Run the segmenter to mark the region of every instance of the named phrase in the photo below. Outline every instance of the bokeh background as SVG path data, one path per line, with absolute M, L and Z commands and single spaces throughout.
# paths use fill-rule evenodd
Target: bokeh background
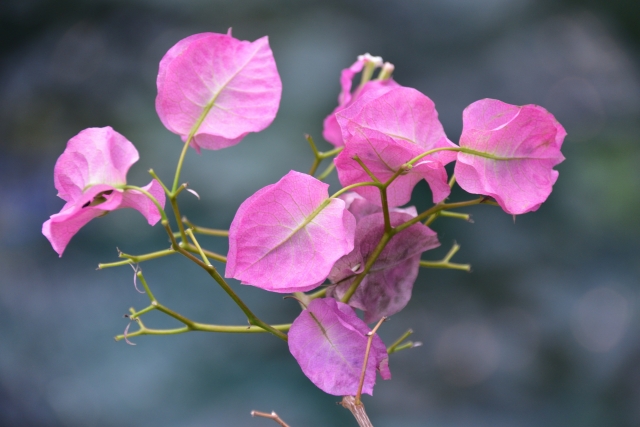
M 551 111 L 567 129 L 559 180 L 550 198 L 538 211 L 512 219 L 498 208 L 483 205 L 469 210 L 475 223 L 443 218 L 434 222 L 443 246 L 422 259 L 439 259 L 456 240 L 462 247 L 454 261 L 472 263 L 474 272 L 422 270 L 409 306 L 382 327 L 381 335 L 388 344 L 410 326 L 423 346 L 391 356 L 392 381 L 380 382 L 365 403 L 375 426 L 640 426 L 640 72 L 640 3 L 635 1 L 521 0 L 322 0 L 180 0 L 2 0 L 0 10 L 0 426 L 266 426 L 272 421 L 249 417 L 250 410 L 276 411 L 293 427 L 356 425 L 352 417 L 305 378 L 284 344 L 274 337 L 195 333 L 168 337 L 138 337 L 134 347 L 111 339 L 128 325 L 122 316 L 130 306 L 142 308 L 149 302 L 134 290 L 130 267 L 96 271 L 97 263 L 117 260 L 116 247 L 131 254 L 168 247 L 163 229 L 148 227 L 139 213 L 122 210 L 90 223 L 73 240 L 60 260 L 40 232 L 42 223 L 63 205 L 53 186 L 52 169 L 67 140 L 86 127 L 111 125 L 138 146 L 142 158 L 129 173 L 129 182 L 146 185 L 150 166 L 170 182 L 181 146 L 178 138 L 163 128 L 153 109 L 158 62 L 169 47 L 187 35 L 205 31 L 224 32 L 232 26 L 234 36 L 249 41 L 268 34 L 284 85 L 280 112 L 270 128 L 227 150 L 188 155 L 183 177 L 202 197 L 201 202 L 184 193 L 181 210 L 198 225 L 227 228 L 239 204 L 257 189 L 275 181 L 291 169 L 306 171 L 313 159 L 302 133 L 310 133 L 320 142 L 322 120 L 336 105 L 339 72 L 366 51 L 396 64 L 396 81 L 419 89 L 434 100 L 449 138 L 458 141 L 463 107 L 486 96 L 517 104 L 537 103 Z M 177 256 L 143 264 L 145 274 L 159 301 L 197 321 L 216 323 L 241 323 L 245 320 L 226 295 L 195 266 Z M 271 322 L 289 322 L 298 312 L 295 302 L 236 284 L 236 288 L 261 317 Z M 172 327 L 176 323 L 153 312 L 145 318 L 147 326 Z M 425 184 L 415 190 L 414 204 L 426 209 L 429 193 Z M 202 239 L 207 247 L 225 253 L 222 239 Z M 460 201 L 466 196 L 458 191 L 451 198 Z

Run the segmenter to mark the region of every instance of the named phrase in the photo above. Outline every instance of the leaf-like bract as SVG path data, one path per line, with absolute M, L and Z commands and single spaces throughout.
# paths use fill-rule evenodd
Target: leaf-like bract
M 427 151 L 439 148 L 456 147 L 448 140 L 438 119 L 434 104 L 429 98 L 414 89 L 403 87 L 395 87 L 379 97 L 358 100 L 350 107 L 336 114 L 346 146 L 335 161 L 339 179 L 344 186 L 360 182 L 372 181 L 370 177 L 354 159 L 357 155 L 379 181 L 384 182 L 393 176 L 406 162 Z M 407 203 L 410 199 L 413 188 L 420 180 L 425 179 L 431 187 L 434 203 L 442 201 L 449 195 L 450 190 L 444 165 L 456 158 L 455 152 L 441 151 L 424 157 L 409 170 L 400 175 L 387 189 L 389 206 L 397 206 Z M 360 187 L 354 190 L 374 203 L 381 204 L 379 190 L 374 187 Z
M 379 96 L 385 93 L 392 88 L 399 86 L 393 79 L 368 81 L 364 85 L 358 86 L 352 94 L 352 83 L 354 76 L 362 70 L 367 61 L 374 59 L 380 60 L 378 65 L 382 65 L 380 58 L 372 57 L 368 55 L 361 55 L 357 61 L 348 68 L 342 70 L 340 79 L 341 89 L 338 99 L 338 105 L 325 119 L 323 123 L 323 137 L 328 141 L 337 147 L 344 146 L 342 132 L 336 118 L 336 114 L 353 104 L 362 97 L 371 98 Z
M 156 100 L 156 109 L 161 121 L 170 131 L 180 135 L 184 142 L 192 135 L 190 143 L 198 152 L 201 148 L 216 150 L 237 144 L 247 133 L 261 131 L 272 122 L 278 110 L 282 89 L 281 82 L 267 37 L 260 38 L 254 42 L 241 41 L 226 34 L 202 33 L 185 38 L 172 47 L 163 58 L 160 63 L 157 81 L 158 94 Z
M 110 127 L 85 129 L 69 140 L 66 149 L 57 161 L 54 170 L 54 182 L 59 196 L 67 202 L 60 212 L 51 216 L 43 225 L 42 232 L 48 239 L 57 253 L 61 256 L 72 237 L 86 224 L 91 220 L 113 210 L 129 207 L 138 210 L 152 226 L 161 218 L 156 206 L 146 195 L 134 190 L 124 190 L 115 188 L 126 184 L 126 175 L 130 166 L 138 160 L 139 154 L 131 142 Z M 164 207 L 165 197 L 163 189 L 155 179 L 143 189 L 154 196 L 159 203 Z
M 314 299 L 292 324 L 287 337 L 290 351 L 299 364 L 303 372 L 312 382 L 326 393 L 340 396 L 356 394 L 362 370 L 368 338 L 369 327 L 357 317 L 352 308 L 347 305 L 330 298 Z M 364 393 L 372 395 L 377 369 L 384 380 L 391 377 L 388 365 L 388 355 L 384 344 L 376 333 L 373 338 L 362 391 Z
M 390 316 L 402 310 L 410 300 L 413 286 L 418 274 L 420 257 L 421 253 L 439 246 L 437 234 L 422 223 L 418 222 L 397 234 L 391 239 L 349 301 L 349 305 L 364 311 L 366 324 L 373 322 L 384 316 Z M 336 285 L 329 288 L 327 295 L 340 299 L 348 290 L 356 276 L 364 270 L 364 266 L 379 242 L 384 232 L 384 217 L 380 211 L 362 215 L 362 213 L 372 211 L 370 203 L 356 198 L 349 205 L 349 209 L 356 216 L 357 222 L 354 246 L 354 250 L 337 261 L 328 278 Z M 390 212 L 391 226 L 396 226 L 416 216 L 414 209 L 395 209 Z
M 551 168 L 564 160 L 560 150 L 566 132 L 553 116 L 543 108 L 535 105 L 515 106 L 491 99 L 484 99 L 470 105 L 463 111 L 463 129 L 459 145 L 473 152 L 459 152 L 454 174 L 458 183 L 465 191 L 493 197 L 506 213 L 513 214 L 520 214 L 536 210 L 547 199 L 558 176 L 558 172 Z
M 352 250 L 355 230 L 355 218 L 345 207 L 344 200 L 328 198 L 328 185 L 306 174 L 291 171 L 279 181 L 260 190 L 243 202 L 239 208 L 229 230 L 229 250 L 225 275 L 239 280 L 244 283 L 271 291 L 284 293 L 310 290 L 320 285 L 326 278 L 336 260 Z

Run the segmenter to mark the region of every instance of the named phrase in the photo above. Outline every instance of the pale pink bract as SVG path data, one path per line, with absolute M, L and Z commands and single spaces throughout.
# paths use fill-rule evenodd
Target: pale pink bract
M 229 232 L 229 249 L 226 266 L 225 277 L 238 279 L 243 283 L 275 292 L 285 293 L 310 290 L 320 285 L 326 278 L 336 260 L 353 249 L 355 222 L 353 215 L 346 209 L 344 200 L 328 198 L 328 185 L 306 174 L 291 171 L 276 183 L 263 188 L 251 196 L 241 204 L 231 224 Z
M 137 161 L 139 156 L 133 144 L 110 127 L 85 129 L 69 140 L 66 149 L 57 161 L 54 170 L 54 182 L 59 197 L 67 202 L 60 212 L 51 216 L 43 225 L 42 232 L 48 239 L 57 253 L 61 256 L 72 237 L 87 223 L 92 219 L 101 216 L 110 211 L 128 207 L 138 210 L 147 220 L 150 225 L 157 223 L 161 216 L 155 204 L 145 195 L 139 191 L 117 188 L 126 184 L 126 174 L 131 165 Z M 150 193 L 163 207 L 165 202 L 165 193 L 157 181 L 153 180 L 148 185 L 142 188 Z
M 547 199 L 558 176 L 558 172 L 551 168 L 564 160 L 560 150 L 566 131 L 548 111 L 537 105 L 514 106 L 494 99 L 483 99 L 468 106 L 463 113 L 463 129 L 459 146 L 475 151 L 476 153 L 459 152 L 454 172 L 458 183 L 466 192 L 491 196 L 509 214 L 520 214 L 536 210 Z
M 336 114 L 345 142 L 345 149 L 334 159 L 341 184 L 345 186 L 360 182 L 367 182 L 372 180 L 366 172 L 353 158 L 357 156 L 381 182 L 388 180 L 408 161 L 427 151 L 440 148 L 455 148 L 456 146 L 446 137 L 433 102 L 427 97 L 415 89 L 398 86 L 389 90 L 381 96 L 361 99 L 348 108 Z M 418 161 L 412 168 L 398 177 L 387 189 L 388 201 L 389 206 L 399 206 L 409 202 L 413 188 L 420 180 L 425 179 L 431 187 L 433 203 L 437 203 L 445 199 L 450 193 L 444 165 L 456 159 L 456 152 L 441 151 L 426 156 Z M 376 204 L 381 205 L 380 192 L 376 187 L 360 187 L 354 190 Z
M 279 106 L 282 88 L 281 82 L 267 36 L 253 42 L 241 41 L 228 34 L 202 33 L 185 38 L 172 47 L 161 60 L 157 81 L 158 94 L 156 100 L 156 109 L 162 123 L 172 132 L 177 133 L 185 142 L 192 133 L 191 146 L 198 151 L 202 148 L 215 150 L 235 145 L 249 133 L 263 130 L 273 121 Z
M 368 338 L 369 329 L 365 323 L 357 317 L 352 308 L 347 305 L 330 298 L 314 299 L 292 323 L 288 336 L 288 342 L 290 351 L 299 364 L 303 372 L 315 385 L 328 394 L 340 396 L 356 395 L 362 370 Z M 376 379 L 376 371 L 380 372 L 383 379 L 390 379 L 387 349 L 377 334 L 373 338 L 369 358 L 367 364 L 362 392 L 372 395 Z

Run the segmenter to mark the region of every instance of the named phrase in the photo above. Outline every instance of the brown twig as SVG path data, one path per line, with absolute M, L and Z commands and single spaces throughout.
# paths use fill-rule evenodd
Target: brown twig
M 273 410 L 270 414 L 253 410 L 251 412 L 251 416 L 254 417 L 259 417 L 268 418 L 273 420 L 281 426 L 284 427 L 289 427 L 288 423 L 287 425 Z
M 356 403 L 354 396 L 344 396 L 340 404 L 351 412 L 358 423 L 359 427 L 373 427 L 373 426 L 366 413 L 364 405 L 360 402 L 361 403 Z

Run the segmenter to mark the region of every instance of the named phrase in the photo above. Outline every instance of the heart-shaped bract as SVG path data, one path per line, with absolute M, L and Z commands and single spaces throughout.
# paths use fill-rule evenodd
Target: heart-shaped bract
M 350 107 L 336 114 L 345 142 L 345 149 L 334 159 L 341 184 L 345 186 L 360 182 L 367 182 L 373 180 L 366 171 L 353 159 L 356 155 L 379 181 L 385 182 L 400 170 L 406 162 L 430 150 L 457 147 L 448 140 L 440 123 L 433 102 L 427 97 L 414 89 L 398 86 L 377 97 L 365 98 L 357 101 Z M 450 193 L 444 165 L 456 158 L 456 152 L 440 151 L 426 156 L 414 164 L 412 168 L 402 172 L 387 189 L 388 204 L 392 207 L 408 203 L 413 189 L 420 180 L 425 179 L 431 188 L 434 204 L 444 200 Z M 380 191 L 374 187 L 358 187 L 355 191 L 376 204 L 381 204 Z
M 249 133 L 264 130 L 273 120 L 278 110 L 282 89 L 281 82 L 267 36 L 253 42 L 243 41 L 233 38 L 230 34 L 202 33 L 185 38 L 172 47 L 161 60 L 157 80 L 158 94 L 156 100 L 156 109 L 162 123 L 172 132 L 176 133 L 185 141 L 191 137 L 189 144 L 198 151 L 202 148 L 215 150 L 235 145 Z
M 463 113 L 463 129 L 459 146 L 470 150 L 458 153 L 454 174 L 460 187 L 471 193 L 492 196 L 505 212 L 515 215 L 537 210 L 542 203 L 547 199 L 558 176 L 553 167 L 564 160 L 560 150 L 566 131 L 548 111 L 537 105 L 514 106 L 494 99 L 483 99 L 468 106 Z
M 327 277 L 335 261 L 352 250 L 355 230 L 355 218 L 345 207 L 344 200 L 328 198 L 328 185 L 306 174 L 291 171 L 276 183 L 263 188 L 243 202 L 239 208 L 229 230 L 229 247 L 225 275 L 239 280 L 244 283 L 271 291 L 285 293 L 310 290 L 320 285 Z
M 357 317 L 352 308 L 347 305 L 330 298 L 314 299 L 292 323 L 288 336 L 288 342 L 290 351 L 299 364 L 304 374 L 317 386 L 326 393 L 339 396 L 353 395 L 357 393 L 367 345 L 369 329 L 365 323 Z M 387 349 L 376 333 L 373 337 L 366 369 L 362 393 L 372 394 L 376 378 L 376 371 L 379 371 L 383 379 L 390 379 Z
M 67 202 L 59 213 L 53 215 L 43 224 L 42 231 L 51 243 L 55 251 L 61 256 L 72 237 L 86 224 L 92 219 L 101 216 L 110 211 L 127 207 L 136 209 L 145 217 L 150 225 L 157 223 L 161 216 L 155 204 L 144 194 L 135 190 L 117 188 L 126 185 L 126 175 L 131 165 L 139 159 L 138 152 L 130 141 L 110 127 L 85 129 L 69 140 L 66 148 L 57 161 L 54 170 L 54 182 L 59 197 Z M 153 180 L 142 189 L 148 191 L 163 207 L 165 202 L 165 193 L 157 180 Z

